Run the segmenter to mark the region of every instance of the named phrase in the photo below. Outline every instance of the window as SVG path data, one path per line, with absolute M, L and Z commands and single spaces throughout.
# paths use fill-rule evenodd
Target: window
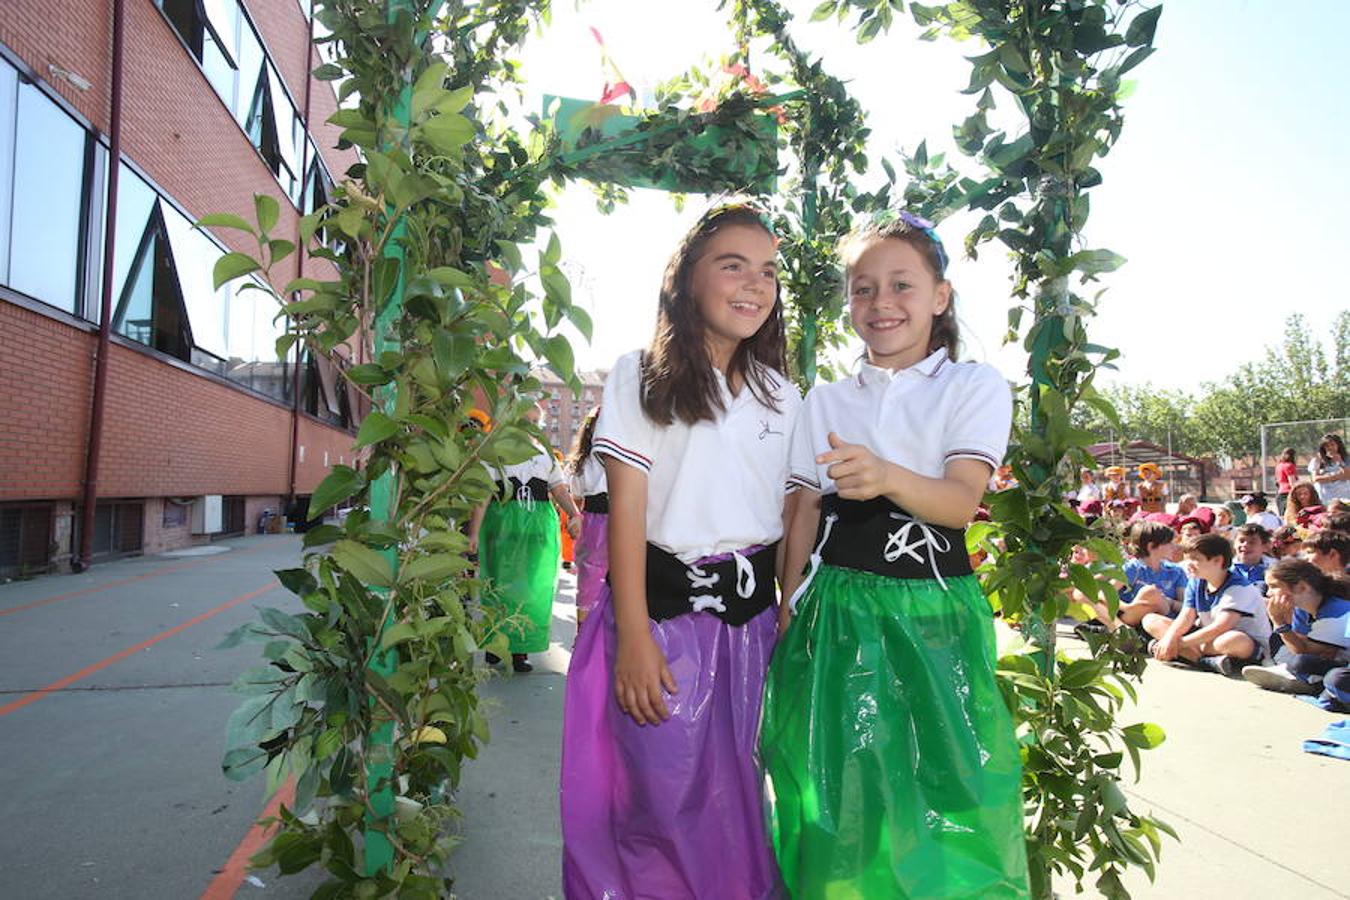
M 1 198 L 9 208 L 0 210 L 8 220 L 9 241 L 0 250 L 8 259 L 4 268 L 5 283 L 16 290 L 71 313 L 79 313 L 82 305 L 82 261 L 86 245 L 92 144 L 85 130 L 33 85 L 15 76 L 11 67 L 1 65 L 6 77 L 0 79 L 0 88 L 17 87 L 15 99 L 0 101 L 0 117 L 13 102 L 13 129 L 0 129 L 0 143 L 14 143 L 3 154 L 12 159 L 12 169 L 0 170 L 0 181 L 10 182 Z
M 157 0 L 158 5 L 191 54 L 196 58 L 213 87 L 232 110 L 237 79 L 237 48 L 240 17 L 238 4 L 233 0 Z
M 300 130 L 299 118 L 281 86 L 280 77 L 269 64 L 264 66 L 256 85 L 244 125 L 245 131 L 289 197 L 298 202 L 302 186 L 296 174 L 299 167 L 297 156 L 297 134 Z
M 0 577 L 12 577 L 45 572 L 50 565 L 53 535 L 53 508 L 51 504 L 16 504 L 0 506 Z
M 303 410 L 330 424 L 343 428 L 350 428 L 352 423 L 350 403 L 346 381 L 326 358 L 318 357 L 306 352 L 303 372 L 301 393 Z
M 91 557 L 95 559 L 112 557 L 140 552 L 143 546 L 144 504 L 139 501 L 111 501 L 97 503 L 94 518 L 94 532 L 91 544 Z M 78 526 L 82 521 L 82 516 L 77 506 L 75 520 Z M 77 534 L 76 545 L 80 541 Z
M 161 204 L 156 201 L 140 236 L 133 262 L 115 305 L 112 329 L 126 337 L 186 361 L 191 361 L 192 336 L 182 290 L 169 242 Z

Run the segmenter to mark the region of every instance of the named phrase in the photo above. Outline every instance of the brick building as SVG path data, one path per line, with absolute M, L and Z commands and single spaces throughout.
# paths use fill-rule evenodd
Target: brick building
M 584 371 L 577 373 L 583 383 L 583 392 L 578 400 L 571 391 L 551 370 L 537 369 L 532 373 L 541 381 L 545 396 L 541 399 L 547 416 L 544 430 L 553 446 L 566 456 L 571 450 L 573 440 L 588 412 L 601 403 L 605 378 L 608 374 L 607 370 Z
M 80 544 L 86 461 L 95 447 L 99 460 L 92 546 L 95 559 L 128 552 L 157 552 L 252 528 L 261 510 L 312 490 L 332 463 L 351 462 L 353 408 L 340 377 L 328 364 L 300 355 L 278 361 L 273 347 L 286 322 L 274 322 L 275 303 L 237 281 L 215 291 L 210 268 L 223 249 L 253 250 L 236 231 L 203 234 L 190 224 L 209 212 L 231 212 L 253 220 L 253 194 L 270 193 L 282 208 L 272 235 L 298 241 L 298 219 L 315 207 L 355 157 L 333 149 L 338 131 L 325 123 L 337 105 L 331 84 L 307 76 L 321 61 L 306 0 L 7 0 L 0 4 L 0 577 L 67 567 Z M 90 428 L 106 265 L 113 267 L 102 428 Z M 286 260 L 275 278 L 332 277 L 327 263 L 296 255 Z M 109 194 L 113 132 L 122 140 L 115 208 Z M 115 4 L 123 9 L 120 74 L 113 25 Z M 114 225 L 114 251 L 105 259 L 104 242 L 109 222 Z

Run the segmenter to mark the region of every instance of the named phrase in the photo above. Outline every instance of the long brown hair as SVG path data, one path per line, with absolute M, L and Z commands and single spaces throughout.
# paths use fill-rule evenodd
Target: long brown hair
M 1331 597 L 1350 599 L 1350 580 L 1343 576 L 1329 576 L 1310 561 L 1293 556 L 1279 561 L 1267 571 L 1267 577 L 1286 587 L 1292 587 L 1301 583 L 1307 584 L 1324 599 Z
M 848 271 L 865 251 L 879 241 L 889 239 L 898 240 L 908 244 L 916 250 L 937 282 L 951 284 L 945 275 L 946 259 L 944 250 L 925 230 L 912 225 L 902 219 L 880 223 L 873 223 L 857 228 L 841 239 L 837 251 L 844 267 L 844 291 L 848 292 Z M 927 352 L 931 354 L 940 348 L 945 350 L 950 361 L 957 361 L 960 345 L 960 334 L 955 309 L 957 297 L 953 287 L 946 310 L 934 318 Z
M 584 418 L 582 424 L 575 437 L 564 467 L 571 474 L 575 475 L 580 474 L 585 463 L 591 454 L 593 437 L 601 406 L 597 405 L 590 410 Z
M 1297 517 L 1300 510 L 1306 507 L 1321 505 L 1322 502 L 1313 483 L 1305 481 L 1299 481 L 1292 486 L 1286 501 L 1286 508 L 1284 512 L 1284 519 L 1287 524 L 1298 525 Z M 1300 495 L 1306 495 L 1311 497 L 1309 503 L 1299 499 Z
M 648 418 L 665 427 L 677 419 L 691 425 L 702 420 L 712 420 L 723 408 L 723 400 L 705 342 L 704 325 L 692 292 L 692 273 L 711 238 L 723 227 L 744 226 L 758 228 L 773 236 L 762 212 L 744 203 L 719 207 L 702 217 L 683 238 L 667 265 L 659 297 L 658 317 L 654 337 L 643 358 L 641 407 Z M 777 399 L 773 393 L 768 370 L 785 373 L 785 335 L 780 286 L 775 286 L 775 302 L 769 317 L 752 337 L 742 340 L 733 353 L 728 368 L 728 382 L 740 377 L 761 404 L 777 411 Z

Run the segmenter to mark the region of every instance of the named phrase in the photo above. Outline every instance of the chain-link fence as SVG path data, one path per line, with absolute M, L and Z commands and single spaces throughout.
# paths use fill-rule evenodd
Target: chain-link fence
M 1325 419 L 1263 424 L 1261 428 L 1261 475 L 1262 489 L 1272 496 L 1276 491 L 1275 467 L 1283 450 L 1287 448 L 1293 448 L 1301 480 L 1305 478 L 1309 460 L 1315 455 L 1324 435 L 1330 433 L 1338 434 L 1350 444 L 1350 418 Z

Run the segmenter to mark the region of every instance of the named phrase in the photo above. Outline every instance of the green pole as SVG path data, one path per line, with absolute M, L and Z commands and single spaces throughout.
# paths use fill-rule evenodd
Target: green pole
M 367 749 L 366 781 L 369 804 L 365 818 L 364 867 L 367 878 L 391 870 L 395 850 L 385 831 L 391 827 L 395 804 L 393 777 L 393 722 L 387 720 L 372 731 Z M 383 251 L 383 257 L 398 261 L 397 277 L 390 296 L 382 299 L 373 328 L 373 349 L 377 359 L 385 350 L 398 350 L 399 344 L 393 327 L 402 314 L 406 280 L 404 240 L 407 226 L 400 220 L 392 230 Z M 370 487 L 371 520 L 389 522 L 396 516 L 396 475 L 386 471 Z M 410 132 L 413 67 L 411 63 L 405 71 L 398 99 L 392 110 L 392 118 L 398 125 L 399 140 L 405 152 L 411 152 Z M 370 670 L 385 679 L 395 672 L 397 661 L 396 650 L 373 654 Z M 386 21 L 392 25 L 400 15 L 416 15 L 412 0 L 387 0 Z M 376 399 L 386 413 L 392 413 L 397 401 L 396 387 L 386 386 L 378 391 Z M 390 548 L 382 551 L 396 571 L 398 550 Z M 441 2 L 434 2 L 427 11 L 427 19 L 434 19 Z M 419 47 L 425 40 L 425 33 L 418 33 L 416 43 Z M 381 632 L 392 624 L 392 616 L 382 624 Z

